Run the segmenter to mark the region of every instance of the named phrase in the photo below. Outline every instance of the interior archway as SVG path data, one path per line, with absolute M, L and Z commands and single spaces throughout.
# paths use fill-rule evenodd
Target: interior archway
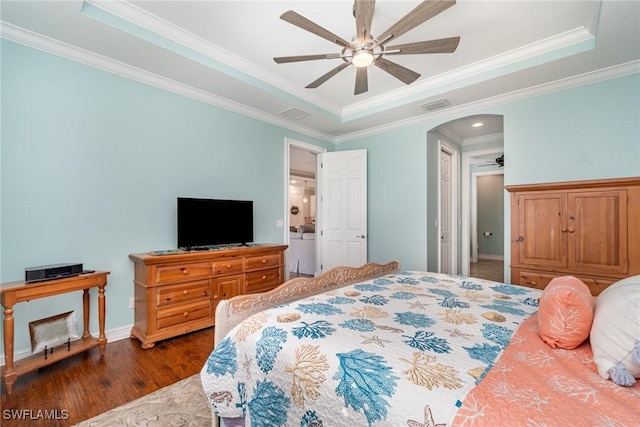
M 480 114 L 459 118 L 439 125 L 428 132 L 427 167 L 428 172 L 427 199 L 427 257 L 427 270 L 440 272 L 441 253 L 442 198 L 440 183 L 441 177 L 440 152 L 445 144 L 451 151 L 451 147 L 459 153 L 457 159 L 456 184 L 451 189 L 451 197 L 456 201 L 452 219 L 456 227 L 456 236 L 455 253 L 450 255 L 455 258 L 456 274 L 469 275 L 473 248 L 477 247 L 477 230 L 473 228 L 472 213 L 472 193 L 474 174 L 481 173 L 504 173 L 504 127 L 502 115 L 486 114 Z M 504 217 L 504 210 L 498 213 Z

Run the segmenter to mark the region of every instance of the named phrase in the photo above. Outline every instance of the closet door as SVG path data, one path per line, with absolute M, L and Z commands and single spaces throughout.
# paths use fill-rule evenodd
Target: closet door
M 566 193 L 560 192 L 544 192 L 542 193 L 525 193 L 518 195 L 518 234 L 514 238 L 518 244 L 518 263 L 522 265 L 548 267 L 567 267 L 567 241 L 566 237 L 567 227 L 565 223 L 566 217 Z
M 601 273 L 612 274 L 627 274 L 629 269 L 627 244 L 628 228 L 627 218 L 628 206 L 628 199 L 626 190 L 568 192 L 568 235 L 570 268 L 582 271 L 588 270 L 591 274 Z

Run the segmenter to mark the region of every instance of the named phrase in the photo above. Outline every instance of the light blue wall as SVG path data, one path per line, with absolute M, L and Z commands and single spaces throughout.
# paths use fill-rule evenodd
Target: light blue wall
M 61 262 L 83 262 L 86 268 L 111 270 L 107 292 L 107 330 L 123 327 L 134 322 L 127 300 L 132 296 L 132 269 L 128 253 L 175 247 L 175 200 L 177 196 L 240 198 L 255 200 L 255 240 L 282 242 L 285 233 L 274 224 L 284 213 L 284 138 L 289 137 L 333 149 L 320 141 L 25 47 L 2 40 L 1 227 L 1 281 L 23 279 L 24 267 Z M 505 184 L 509 184 L 640 175 L 640 75 L 633 75 L 473 112 L 505 115 Z M 368 150 L 368 212 L 369 260 L 376 261 L 400 260 L 403 269 L 427 269 L 427 132 L 444 122 L 457 118 L 453 116 L 336 145 L 339 150 L 363 148 Z M 36 301 L 16 307 L 16 350 L 28 348 L 28 321 L 81 307 L 79 294 Z M 510 257 L 505 244 L 505 258 Z
M 426 132 L 419 128 L 409 128 L 377 135 L 367 138 L 365 147 L 368 151 L 368 255 L 370 262 L 386 262 L 397 259 L 402 261 L 401 267 L 405 269 L 425 267 L 427 247 L 426 236 L 426 174 Z M 341 144 L 336 147 L 346 148 L 354 144 Z M 402 245 L 402 251 L 398 250 L 398 245 Z
M 506 166 L 505 185 L 552 181 L 558 181 L 635 176 L 640 175 L 640 73 L 629 76 L 554 93 L 514 103 L 505 107 L 504 136 Z
M 23 279 L 25 267 L 66 262 L 82 262 L 85 268 L 111 271 L 107 288 L 107 330 L 133 324 L 133 310 L 128 309 L 128 299 L 133 296 L 133 266 L 127 256 L 131 253 L 176 247 L 176 200 L 178 196 L 244 199 L 254 200 L 255 238 L 256 242 L 284 242 L 284 230 L 276 227 L 276 220 L 284 218 L 284 177 L 285 138 L 289 137 L 333 149 L 332 145 L 277 127 L 67 60 L 2 40 L 1 236 L 2 252 L 0 277 L 3 282 Z M 17 352 L 30 346 L 27 322 L 74 309 L 81 313 L 81 298 L 79 293 L 20 304 L 15 308 Z
M 482 114 L 500 114 L 504 116 L 505 185 L 526 183 L 636 176 L 640 175 L 640 73 L 611 80 L 539 96 L 477 111 L 469 111 L 467 115 Z M 337 150 L 367 149 L 374 153 L 377 162 L 369 166 L 369 260 L 381 262 L 397 258 L 404 269 L 427 269 L 425 234 L 427 185 L 421 181 L 427 174 L 425 168 L 430 162 L 427 156 L 427 132 L 443 123 L 459 117 L 447 117 L 446 120 L 425 122 L 411 127 L 387 132 L 383 135 L 358 139 L 337 145 Z M 373 183 L 388 182 L 396 184 L 397 192 L 380 192 Z M 505 225 L 505 260 L 509 260 L 509 226 Z M 401 219 L 395 214 L 398 204 L 411 205 Z M 505 203 L 505 224 L 509 223 L 509 205 Z

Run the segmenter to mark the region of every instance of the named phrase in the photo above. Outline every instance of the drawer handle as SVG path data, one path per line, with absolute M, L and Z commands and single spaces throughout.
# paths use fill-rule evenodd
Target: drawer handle
M 189 291 L 185 289 L 184 291 L 183 289 L 183 295 L 188 295 Z
M 184 275 L 188 275 L 189 273 L 188 269 L 186 268 L 182 268 L 182 274 Z
M 562 229 L 561 227 L 561 232 L 564 233 L 565 233 L 569 230 L 565 227 L 563 227 Z
M 268 277 L 265 275 L 264 275 L 262 276 L 262 280 L 264 280 Z
M 228 264 L 226 265 L 227 269 L 231 269 L 232 265 L 231 267 L 231 264 Z
M 568 230 L 569 233 L 574 233 L 575 231 L 576 230 L 572 227 L 569 227 Z
M 217 300 L 218 299 L 218 295 L 216 294 L 213 296 L 214 300 Z
M 528 285 L 531 286 L 536 286 L 537 284 L 537 282 L 535 281 L 530 281 L 525 283 Z
M 188 317 L 189 313 L 190 312 L 184 312 L 183 315 L 183 317 L 186 317 L 184 318 Z
M 265 260 L 264 258 L 262 261 L 263 264 L 266 264 L 267 262 L 266 258 Z

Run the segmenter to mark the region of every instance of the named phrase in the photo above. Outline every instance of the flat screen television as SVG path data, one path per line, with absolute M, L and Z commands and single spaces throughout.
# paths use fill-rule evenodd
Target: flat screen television
M 200 248 L 210 246 L 232 244 L 244 245 L 253 241 L 253 201 L 186 198 L 178 197 L 177 202 L 177 243 L 179 248 Z

